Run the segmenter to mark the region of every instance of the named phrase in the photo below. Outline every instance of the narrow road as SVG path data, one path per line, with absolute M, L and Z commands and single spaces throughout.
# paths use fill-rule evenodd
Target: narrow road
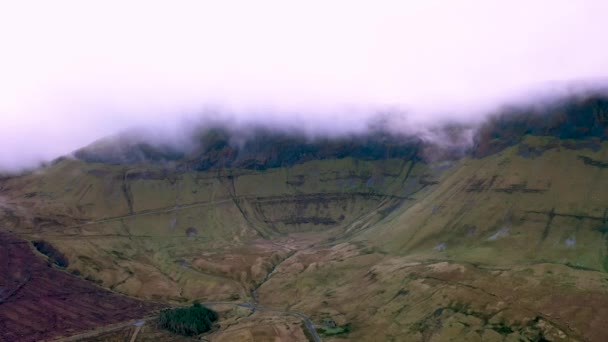
M 303 320 L 310 334 L 315 342 L 321 342 L 320 336 L 318 334 L 314 325 L 308 316 L 300 312 L 294 311 L 285 311 L 268 308 L 257 306 L 256 309 L 260 311 L 265 311 L 272 312 L 285 315 L 290 315 L 295 316 Z
M 255 311 L 265 311 L 281 315 L 295 316 L 299 318 L 303 321 L 310 334 L 315 341 L 316 342 L 321 342 L 321 338 L 317 332 L 317 330 L 312 322 L 309 317 L 302 313 L 297 311 L 290 311 L 268 308 L 250 303 L 242 303 L 235 305 L 245 308 L 249 308 Z M 200 303 L 204 305 L 210 305 L 207 303 Z M 233 302 L 228 304 L 234 304 Z
M 298 317 L 304 321 L 306 327 L 315 342 L 321 342 L 321 339 L 317 332 L 313 323 L 308 316 L 300 312 L 282 310 L 264 307 L 248 302 L 240 303 L 216 301 L 211 302 L 201 302 L 201 304 L 205 306 L 224 305 L 232 305 L 252 309 L 253 312 L 258 311 L 262 312 L 264 311 L 281 315 L 289 315 Z M 136 337 L 141 327 L 146 321 L 155 319 L 159 316 L 150 316 L 137 320 L 131 320 L 127 322 L 115 324 L 113 325 L 71 336 L 50 340 L 54 342 L 59 342 L 78 341 L 85 338 L 91 338 L 101 334 L 112 332 L 134 325 L 137 327 L 136 330 L 132 336 L 132 342 Z
M 140 326 L 148 320 L 157 318 L 157 316 L 148 316 L 142 319 L 130 320 L 125 322 L 114 324 L 90 331 L 85 332 L 67 337 L 61 337 L 48 340 L 48 341 L 59 342 L 66 342 L 79 341 L 86 338 L 92 338 L 102 334 L 108 333 L 120 330 L 131 326 L 140 324 Z
M 137 326 L 130 340 L 130 342 L 135 342 L 138 334 L 142 327 L 142 325 L 138 326 Z
M 205 306 L 222 305 L 233 305 L 246 308 L 250 308 L 254 311 L 264 311 L 278 314 L 283 315 L 288 315 L 295 316 L 303 320 L 309 332 L 313 338 L 315 342 L 321 342 L 321 339 L 317 332 L 315 327 L 313 323 L 308 316 L 303 313 L 296 311 L 292 311 L 282 310 L 260 306 L 260 305 L 248 302 L 241 303 L 227 302 L 201 302 L 201 304 Z

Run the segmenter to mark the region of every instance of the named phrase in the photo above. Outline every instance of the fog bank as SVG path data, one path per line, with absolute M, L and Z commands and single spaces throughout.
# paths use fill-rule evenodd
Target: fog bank
M 252 123 L 302 129 L 313 134 L 340 134 L 368 129 L 375 122 L 389 116 L 393 128 L 424 133 L 431 126 L 450 121 L 475 122 L 508 101 L 531 101 L 596 86 L 608 76 L 608 46 L 604 43 L 608 25 L 603 15 L 608 12 L 608 3 L 602 0 L 472 1 L 309 1 L 297 4 L 280 1 L 165 2 L 155 1 L 59 1 L 47 2 L 20 1 L 0 4 L 0 40 L 3 44 L 0 60 L 0 117 L 3 129 L 0 138 L 0 170 L 17 170 L 63 155 L 95 140 L 134 126 L 150 126 L 155 131 L 179 138 L 181 128 L 199 120 L 230 120 L 244 126 Z

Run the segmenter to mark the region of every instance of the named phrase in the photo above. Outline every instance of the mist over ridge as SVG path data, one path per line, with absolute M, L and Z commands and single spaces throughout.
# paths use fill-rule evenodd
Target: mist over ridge
M 115 0 L 92 5 L 68 0 L 40 5 L 34 11 L 27 3 L 5 5 L 0 12 L 0 36 L 6 45 L 0 61 L 0 116 L 5 131 L 0 136 L 0 170 L 27 169 L 130 127 L 159 127 L 170 136 L 193 120 L 231 120 L 245 127 L 251 123 L 304 130 L 308 135 L 332 135 L 366 131 L 379 114 L 389 113 L 392 128 L 419 133 L 447 121 L 477 123 L 507 102 L 534 102 L 551 94 L 562 95 L 603 84 L 608 74 L 608 50 L 602 45 L 607 5 L 605 1 L 513 1 L 498 4 L 473 0 L 450 4 L 439 0 L 412 2 L 383 1 L 379 3 L 338 1 L 328 4 L 318 0 L 296 5 L 270 0 L 251 4 L 234 1 L 211 5 L 188 0 L 176 6 L 139 0 L 126 4 Z
M 584 145 L 593 149 L 599 148 L 599 142 L 608 139 L 608 98 L 602 88 L 563 96 L 558 94 L 541 98 L 528 102 L 510 103 L 473 120 L 447 118 L 433 122 L 413 122 L 407 113 L 385 112 L 369 117 L 365 126 L 344 128 L 300 126 L 288 122 L 224 119 L 206 119 L 191 120 L 172 131 L 161 127 L 132 129 L 99 140 L 74 152 L 72 156 L 85 161 L 125 165 L 152 162 L 170 169 L 204 171 L 209 169 L 238 168 L 263 170 L 269 168 L 286 167 L 312 160 L 352 158 L 363 160 L 374 160 L 395 158 L 429 163 L 453 160 L 466 156 L 481 157 L 498 152 L 523 140 L 526 135 L 546 136 L 558 139 L 588 141 Z

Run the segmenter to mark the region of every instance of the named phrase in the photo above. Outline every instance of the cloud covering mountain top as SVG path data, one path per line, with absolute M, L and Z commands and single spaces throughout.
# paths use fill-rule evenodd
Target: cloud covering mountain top
M 608 77 L 608 46 L 604 43 L 608 25 L 603 17 L 608 10 L 608 3 L 600 0 L 472 1 L 309 1 L 297 3 L 281 1 L 164 2 L 156 1 L 107 1 L 6 2 L 0 5 L 0 40 L 3 44 L 0 61 L 0 116 L 4 128 L 0 137 L 0 169 L 19 169 L 62 155 L 109 134 L 137 125 L 149 125 L 177 131 L 187 117 L 193 119 L 227 117 L 241 123 L 258 122 L 338 133 L 365 129 L 378 113 L 394 112 L 406 114 L 408 126 L 426 125 L 446 120 L 476 120 L 507 100 L 528 100 L 534 96 L 566 91 L 573 81 L 585 86 Z

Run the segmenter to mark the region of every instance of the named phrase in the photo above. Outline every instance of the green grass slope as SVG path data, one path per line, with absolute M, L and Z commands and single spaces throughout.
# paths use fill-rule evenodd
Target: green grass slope
M 401 145 L 377 141 L 306 143 L 283 136 L 258 140 L 237 148 L 221 130 L 202 136 L 203 144 L 188 156 L 135 144 L 124 151 L 108 142 L 112 155 L 101 158 L 92 149 L 81 151 L 79 159 L 63 159 L 34 173 L 0 179 L 0 227 L 30 240 L 43 241 L 66 257 L 66 270 L 124 294 L 169 302 L 204 301 L 255 301 L 263 306 L 307 314 L 325 333 L 324 340 L 501 341 L 608 341 L 605 318 L 608 314 L 608 182 L 607 101 L 593 99 L 552 108 L 557 113 L 496 119 L 480 129 L 470 154 L 457 159 L 458 151 L 442 151 L 412 139 Z
M 146 298 L 180 301 L 195 299 L 220 300 L 251 297 L 250 291 L 260 283 L 278 262 L 294 252 L 300 242 L 291 239 L 289 243 L 278 244 L 273 241 L 295 233 L 319 235 L 311 238 L 315 241 L 341 235 L 355 223 L 368 222 L 369 212 L 386 212 L 407 199 L 409 195 L 429 185 L 424 180 L 434 177 L 423 164 L 397 159 L 367 161 L 347 159 L 311 161 L 288 168 L 278 168 L 259 171 L 235 169 L 200 172 L 180 172 L 148 164 L 124 166 L 85 162 L 67 159 L 32 174 L 10 179 L 3 183 L 3 223 L 6 227 L 32 240 L 45 240 L 65 254 L 69 261 L 68 270 L 121 292 Z
M 608 179 L 605 175 L 608 158 L 608 143 L 603 143 L 599 149 L 573 148 L 573 141 L 528 135 L 519 143 L 484 158 L 465 158 L 438 176 L 435 185 L 420 190 L 373 224 L 343 235 L 332 244 L 321 244 L 295 254 L 279 265 L 273 276 L 259 290 L 261 300 L 269 304 L 314 313 L 318 322 L 331 318 L 340 324 L 352 323 L 351 340 L 478 341 L 604 341 L 608 333 L 602 318 L 608 313 L 607 232 Z M 544 151 L 533 156 L 526 153 L 532 148 Z
M 384 221 L 363 233 L 358 238 L 369 240 L 387 252 L 405 255 L 418 255 L 422 258 L 437 258 L 500 265 L 550 262 L 608 272 L 608 260 L 606 250 L 606 234 L 608 230 L 608 169 L 600 164 L 608 162 L 608 143 L 603 143 L 598 151 L 568 148 L 569 141 L 529 136 L 522 143 L 481 159 L 466 158 L 448 172 L 444 173 L 433 191 L 420 193 L 415 205 L 402 211 L 396 211 Z M 535 156 L 526 156 L 523 152 L 531 147 L 545 151 Z

